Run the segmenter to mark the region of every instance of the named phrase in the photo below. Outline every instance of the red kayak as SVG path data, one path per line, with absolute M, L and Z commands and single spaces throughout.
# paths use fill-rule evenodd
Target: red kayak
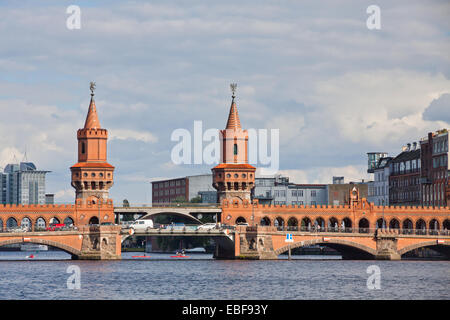
M 169 256 L 172 258 L 189 258 L 189 256 L 177 255 L 173 256 Z

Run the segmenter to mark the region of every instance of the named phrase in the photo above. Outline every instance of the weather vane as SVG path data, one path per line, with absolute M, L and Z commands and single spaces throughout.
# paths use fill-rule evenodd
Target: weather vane
M 232 92 L 232 96 L 233 98 L 235 97 L 235 93 L 237 86 L 237 84 L 236 83 L 232 83 L 231 85 L 230 83 L 230 87 Z
M 91 95 L 94 95 L 95 88 L 96 86 L 95 82 L 91 81 L 90 84 Z

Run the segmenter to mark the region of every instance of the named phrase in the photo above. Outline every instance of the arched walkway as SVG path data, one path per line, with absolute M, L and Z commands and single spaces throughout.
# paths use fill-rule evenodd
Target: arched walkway
M 333 217 L 331 217 L 328 222 L 328 232 L 338 232 L 339 228 L 338 222 L 337 218 Z
M 379 229 L 385 229 L 386 227 L 386 222 L 383 218 L 379 218 L 376 223 L 376 228 Z
M 7 219 L 6 224 L 6 229 L 8 230 L 13 229 L 18 227 L 18 224 L 16 219 L 12 217 L 11 217 Z
M 421 235 L 425 235 L 426 233 L 426 224 L 424 220 L 422 219 L 420 219 L 416 221 L 416 234 Z
M 301 230 L 304 231 L 310 231 L 312 227 L 311 225 L 311 221 L 308 217 L 304 217 L 301 221 Z
M 415 249 L 427 247 L 443 254 L 448 258 L 450 259 L 450 245 L 439 244 L 436 244 L 436 240 L 431 240 L 433 241 L 427 241 L 410 245 L 398 250 L 399 255 L 403 255 Z
M 389 224 L 389 228 L 392 229 L 400 229 L 400 224 L 398 220 L 394 218 L 392 219 L 391 220 Z
M 74 220 L 70 217 L 66 217 L 63 222 L 65 225 L 69 227 L 74 225 Z
M 296 218 L 292 217 L 288 219 L 287 226 L 288 226 L 287 230 L 298 230 L 298 220 Z
M 315 219 L 314 225 L 315 231 L 325 231 L 325 222 L 323 218 L 319 217 Z
M 20 226 L 28 231 L 31 231 L 32 225 L 31 219 L 27 217 L 24 217 L 21 221 Z
M 347 217 L 343 219 L 342 224 L 342 228 L 344 232 L 352 232 L 352 222 L 350 218 Z
M 238 224 L 247 223 L 245 218 L 244 218 L 240 216 L 240 218 L 239 216 L 236 220 L 236 224 Z
M 439 232 L 439 223 L 436 219 L 432 219 L 429 223 L 429 233 L 433 235 L 437 235 Z
M 409 219 L 407 219 L 403 221 L 402 229 L 402 233 L 405 234 L 412 234 L 413 232 L 413 224 L 411 220 Z
M 260 225 L 263 226 L 270 226 L 271 224 L 271 222 L 269 218 L 267 217 L 263 217 L 260 221 Z
M 44 218 L 40 217 L 36 219 L 35 226 L 35 231 L 44 231 L 46 228 L 46 222 Z
M 361 218 L 363 219 L 360 219 L 358 224 L 359 232 L 360 233 L 368 233 L 369 231 L 370 226 L 369 221 L 365 218 Z
M 274 226 L 278 227 L 282 227 L 280 228 L 284 227 L 284 223 L 285 224 L 283 219 L 281 217 L 277 217 L 274 221 Z
M 89 221 L 89 225 L 97 225 L 99 224 L 99 220 L 97 216 L 92 216 L 94 217 L 91 217 Z

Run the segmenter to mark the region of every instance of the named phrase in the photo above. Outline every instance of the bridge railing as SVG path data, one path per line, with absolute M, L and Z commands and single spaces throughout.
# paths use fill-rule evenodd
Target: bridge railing
M 389 233 L 394 233 L 402 235 L 435 235 L 450 236 L 450 230 L 442 229 L 437 230 L 435 229 L 409 229 L 387 228 L 360 228 L 338 227 L 323 227 L 312 226 L 308 227 L 302 226 L 278 226 L 275 228 L 279 231 L 295 231 L 316 233 L 323 232 L 329 233 L 333 232 L 338 233 L 374 233 L 378 232 Z

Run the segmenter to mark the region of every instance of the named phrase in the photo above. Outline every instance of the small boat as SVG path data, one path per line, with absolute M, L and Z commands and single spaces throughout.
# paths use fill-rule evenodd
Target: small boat
M 176 255 L 172 256 L 169 257 L 174 258 L 189 258 L 189 256 L 186 256 L 184 250 L 182 252 L 178 252 L 177 250 Z
M 25 257 L 28 259 L 33 259 L 35 257 L 32 253 L 31 255 Z

